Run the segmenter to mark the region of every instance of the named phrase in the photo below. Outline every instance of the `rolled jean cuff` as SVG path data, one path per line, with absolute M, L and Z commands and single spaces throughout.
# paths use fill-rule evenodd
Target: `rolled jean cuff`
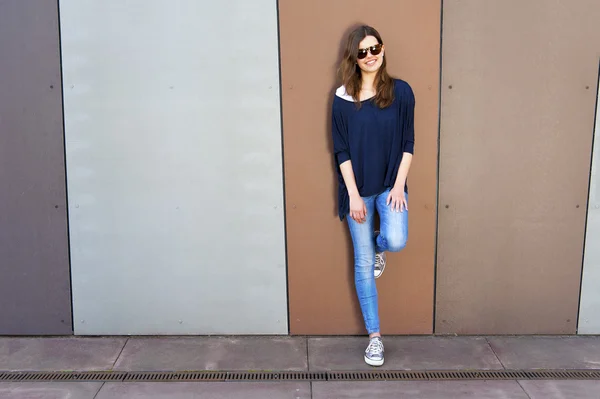
M 367 327 L 367 330 L 368 334 L 379 333 L 380 331 L 379 325 L 377 325 L 373 327 Z

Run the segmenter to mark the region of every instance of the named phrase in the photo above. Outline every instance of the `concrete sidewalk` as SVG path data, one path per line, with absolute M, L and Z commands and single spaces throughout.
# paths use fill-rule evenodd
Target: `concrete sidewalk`
M 232 337 L 130 337 L 0 338 L 0 371 L 199 371 L 203 370 L 236 371 L 348 371 L 374 370 L 363 362 L 362 353 L 367 343 L 366 337 L 327 337 L 236 336 Z M 233 398 L 455 398 L 521 398 L 525 399 L 580 398 L 600 398 L 600 380 L 556 380 L 475 381 L 375 381 L 225 382 L 0 382 L 0 398 L 33 398 L 40 399 L 75 398 L 79 399 L 136 398 Z M 529 370 L 600 369 L 600 336 L 523 336 L 458 337 L 438 336 L 385 336 L 386 357 L 385 370 Z

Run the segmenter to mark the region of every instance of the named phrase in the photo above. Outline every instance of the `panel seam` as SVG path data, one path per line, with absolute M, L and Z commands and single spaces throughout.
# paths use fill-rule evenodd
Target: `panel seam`
M 282 193 L 282 200 L 284 247 L 285 276 L 286 294 L 286 300 L 287 306 L 286 310 L 287 316 L 287 334 L 291 335 L 290 297 L 289 270 L 288 246 L 287 227 L 287 212 L 285 168 L 285 163 L 283 113 L 283 92 L 281 50 L 280 14 L 279 5 L 279 0 L 275 0 L 276 10 L 277 35 L 278 55 L 278 67 L 279 89 L 279 115 L 280 131 L 281 153 Z
M 116 364 L 120 358 L 125 348 L 125 347 L 130 339 L 130 337 L 127 337 L 127 338 L 114 362 L 111 368 L 111 370 L 113 370 Z
M 523 391 L 527 397 L 528 399 L 532 399 L 528 392 L 525 389 L 522 385 L 520 380 L 515 380 L 520 387 Z
M 62 50 L 62 34 L 61 23 L 60 0 L 56 0 L 57 14 L 58 42 L 59 64 L 59 73 L 61 100 L 62 135 L 63 141 L 64 180 L 65 186 L 65 206 L 66 228 L 67 250 L 69 277 L 69 294 L 70 300 L 71 326 L 71 335 L 75 335 L 75 325 L 74 304 L 73 287 L 72 264 L 71 248 L 70 227 L 69 201 L 68 178 L 66 139 L 65 104 L 64 85 L 63 57 Z
M 434 260 L 433 289 L 433 301 L 432 324 L 432 334 L 436 334 L 437 300 L 437 282 L 438 260 L 439 228 L 440 187 L 440 172 L 441 150 L 441 128 L 442 96 L 443 62 L 443 10 L 444 0 L 440 0 L 440 38 L 439 61 L 439 76 L 438 105 L 438 120 L 437 143 L 437 157 L 436 180 L 436 195 L 435 218 L 435 233 Z
M 107 382 L 102 382 L 101 386 L 100 387 L 94 396 L 93 399 L 97 399 L 96 398 L 106 383 Z
M 588 189 L 586 201 L 586 205 L 583 240 L 580 277 L 578 301 L 575 325 L 575 334 L 579 334 L 581 307 L 583 288 L 583 282 L 584 274 L 587 231 L 589 217 L 590 197 L 592 182 L 592 171 L 594 164 L 594 148 L 596 137 L 596 127 L 598 115 L 598 108 L 599 102 L 598 97 L 600 93 L 600 58 L 598 61 L 598 69 L 596 85 L 596 97 L 594 113 L 594 118 L 592 130 L 592 140 L 590 154 L 589 174 L 588 183 Z
M 485 337 L 486 342 L 493 353 L 503 368 L 504 369 L 506 370 L 506 368 L 505 366 L 494 349 L 489 340 L 488 337 Z
M 307 367 L 307 371 L 310 372 L 310 358 L 309 353 L 310 355 L 309 347 L 309 343 L 310 339 L 306 336 L 305 335 L 306 345 L 306 351 Z

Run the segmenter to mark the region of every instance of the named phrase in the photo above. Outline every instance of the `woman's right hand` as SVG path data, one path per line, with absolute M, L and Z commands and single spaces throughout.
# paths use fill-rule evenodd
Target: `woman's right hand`
M 366 217 L 367 213 L 366 207 L 364 201 L 361 196 L 357 194 L 350 196 L 350 217 L 358 223 L 362 223 L 366 221 Z

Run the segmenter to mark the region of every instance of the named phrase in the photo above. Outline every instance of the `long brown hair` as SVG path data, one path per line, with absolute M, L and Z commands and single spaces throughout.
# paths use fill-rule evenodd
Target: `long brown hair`
M 351 96 L 360 108 L 360 94 L 362 79 L 361 70 L 357 63 L 357 56 L 360 42 L 367 36 L 374 36 L 380 44 L 384 44 L 377 30 L 371 26 L 363 25 L 353 30 L 348 36 L 345 51 L 341 62 L 338 71 L 342 83 L 345 87 L 347 94 Z M 387 72 L 386 65 L 386 57 L 383 57 L 383 61 L 381 66 L 378 71 L 374 81 L 376 93 L 374 100 L 375 104 L 380 108 L 385 108 L 392 104 L 394 100 L 394 82 Z

